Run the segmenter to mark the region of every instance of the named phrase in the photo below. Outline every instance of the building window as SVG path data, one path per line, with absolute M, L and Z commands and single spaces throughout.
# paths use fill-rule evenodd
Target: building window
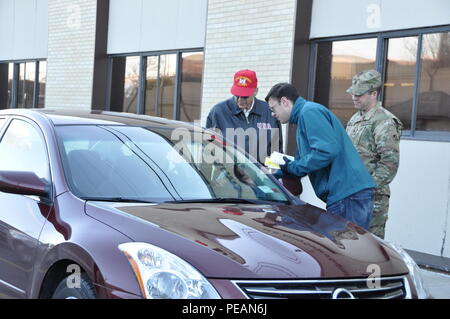
M 181 81 L 180 104 L 180 111 L 179 116 L 181 121 L 192 122 L 200 118 L 201 93 L 201 89 L 203 66 L 203 52 L 197 52 L 193 53 L 182 53 L 182 70 Z
M 350 87 L 352 77 L 357 73 L 364 70 L 375 68 L 376 52 L 377 39 L 372 38 L 370 39 L 364 39 L 340 41 L 320 43 L 318 49 L 318 61 L 320 61 L 320 66 L 318 65 L 316 88 L 316 101 L 328 106 L 345 124 L 355 112 L 351 97 L 346 91 Z
M 9 63 L 0 63 L 0 109 L 7 108 L 9 104 L 10 106 L 10 101 L 11 91 L 10 87 L 12 83 L 10 79 L 11 68 Z
M 15 62 L 10 62 L 0 63 L 0 108 L 33 108 L 44 107 L 45 101 L 46 64 L 46 61 L 35 61 Z
M 131 57 L 127 57 L 126 60 L 125 70 L 124 87 L 123 112 L 136 113 L 137 109 L 138 98 L 139 86 L 139 76 L 140 72 L 139 68 L 140 64 L 140 57 L 136 56 Z
M 379 33 L 361 36 L 361 39 L 356 36 L 330 39 L 321 39 L 313 41 L 313 50 L 315 77 L 311 82 L 310 98 L 330 108 L 341 120 L 345 126 L 351 115 L 356 112 L 354 108 L 350 97 L 345 91 L 350 86 L 353 75 L 363 70 L 376 69 L 382 73 L 384 80 L 384 86 L 381 91 L 380 99 L 384 107 L 400 118 L 404 126 L 404 136 L 444 139 L 448 140 L 450 136 L 450 85 L 450 26 L 433 28 Z
M 417 109 L 417 117 L 416 130 L 423 131 L 450 131 L 450 32 L 427 34 L 423 36 L 421 53 L 420 86 Z
M 145 114 L 152 116 L 159 116 L 158 102 L 159 82 L 159 65 L 160 61 L 159 56 L 151 56 L 147 58 L 146 82 L 145 105 Z
M 110 56 L 110 80 L 109 109 L 113 111 L 137 113 L 166 118 L 192 122 L 200 118 L 200 105 L 201 85 L 203 66 L 203 53 L 198 51 L 192 52 L 177 51 L 158 54 L 143 54 L 139 56 Z
M 177 55 L 173 54 L 168 55 L 164 55 L 160 56 L 160 71 L 159 78 L 160 76 L 159 99 L 160 101 L 159 106 L 161 117 L 168 118 L 174 118 L 174 114 L 173 110 L 174 106 L 174 96 L 176 81 Z
M 12 92 L 13 87 L 14 75 L 14 64 L 12 63 L 8 63 L 8 77 L 7 75 L 8 81 L 8 95 L 7 104 L 4 106 L 11 106 L 12 104 L 13 90 Z
M 414 87 L 416 72 L 416 65 L 418 41 L 418 37 L 406 37 L 398 38 L 388 39 L 387 47 L 388 47 L 386 66 L 384 90 L 383 102 L 383 106 L 397 116 L 402 122 L 405 130 L 411 130 L 411 119 L 414 91 Z
M 27 62 L 25 63 L 19 63 L 19 79 L 17 99 L 18 100 L 17 107 L 22 108 L 33 108 L 34 92 L 36 80 L 36 62 Z
M 40 61 L 38 65 L 39 66 L 38 79 L 38 99 L 37 104 L 38 102 L 38 108 L 44 108 L 45 104 L 46 81 L 47 71 L 47 62 L 45 61 Z
M 174 96 L 176 80 L 177 64 L 177 54 L 164 54 L 166 55 L 153 56 L 147 57 L 146 79 L 145 114 L 155 116 L 167 118 L 171 119 L 174 118 Z

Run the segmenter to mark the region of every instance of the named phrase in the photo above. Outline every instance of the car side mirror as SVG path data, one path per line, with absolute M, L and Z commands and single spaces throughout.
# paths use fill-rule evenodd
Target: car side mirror
M 50 193 L 50 184 L 44 180 L 38 177 L 34 172 L 24 171 L 0 171 L 0 191 L 7 193 L 23 195 L 30 195 L 42 197 L 48 197 Z

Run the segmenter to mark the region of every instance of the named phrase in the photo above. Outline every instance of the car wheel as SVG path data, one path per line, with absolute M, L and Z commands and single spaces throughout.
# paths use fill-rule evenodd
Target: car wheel
M 86 273 L 82 273 L 80 280 L 79 285 L 74 285 L 77 287 L 69 287 L 68 280 L 67 282 L 68 277 L 64 278 L 58 285 L 55 290 L 52 296 L 52 299 L 96 299 L 95 289 L 89 278 Z

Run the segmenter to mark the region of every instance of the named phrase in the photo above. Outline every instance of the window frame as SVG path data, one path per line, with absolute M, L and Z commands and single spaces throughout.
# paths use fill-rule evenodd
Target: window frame
M 175 83 L 173 101 L 174 101 L 173 108 L 173 112 L 172 120 L 179 120 L 180 116 L 181 93 L 182 71 L 182 57 L 183 53 L 187 53 L 200 52 L 204 54 L 204 48 L 188 48 L 190 49 L 168 50 L 140 52 L 134 52 L 119 54 L 111 54 L 107 56 L 108 61 L 107 64 L 107 83 L 105 111 L 111 111 L 111 99 L 113 75 L 113 59 L 118 58 L 125 58 L 133 56 L 137 56 L 140 57 L 139 76 L 139 84 L 137 101 L 136 114 L 145 114 L 145 98 L 146 88 L 147 66 L 147 57 L 158 57 L 158 62 L 162 55 L 176 54 L 176 66 Z
M 13 64 L 13 76 L 11 90 L 11 98 L 10 105 L 6 105 L 7 108 L 19 108 L 18 105 L 19 84 L 20 76 L 20 64 L 35 63 L 35 71 L 33 89 L 33 95 L 31 109 L 39 108 L 39 96 L 40 86 L 39 79 L 40 67 L 40 62 L 47 62 L 47 59 L 24 59 L 22 60 L 1 60 L 0 63 L 9 64 Z
M 416 58 L 416 63 L 415 80 L 413 94 L 413 102 L 411 114 L 411 130 L 403 130 L 401 138 L 407 140 L 439 141 L 446 142 L 450 142 L 450 132 L 442 131 L 422 131 L 416 130 L 418 101 L 420 90 L 420 81 L 422 62 L 421 56 L 422 50 L 423 36 L 427 34 L 446 32 L 450 32 L 450 25 L 426 27 L 403 30 L 385 31 L 361 34 L 338 36 L 318 38 L 311 39 L 309 72 L 308 91 L 307 99 L 313 100 L 315 93 L 316 73 L 318 46 L 320 43 L 351 40 L 355 40 L 373 38 L 377 38 L 376 60 L 375 62 L 376 68 L 382 75 L 383 82 L 385 81 L 386 75 L 386 63 L 388 47 L 388 39 L 414 36 L 418 36 L 418 44 Z M 379 99 L 383 101 L 384 93 L 384 87 L 383 85 Z

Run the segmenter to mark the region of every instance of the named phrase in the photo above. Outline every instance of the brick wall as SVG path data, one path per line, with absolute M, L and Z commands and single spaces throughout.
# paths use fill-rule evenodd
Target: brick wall
M 97 0 L 48 0 L 48 50 L 47 67 L 46 108 L 73 108 L 91 110 L 95 39 L 96 15 Z
M 257 72 L 259 88 L 258 98 L 264 99 L 269 89 L 278 82 L 288 82 L 291 78 L 292 55 L 295 24 L 296 0 L 209 0 L 208 8 L 202 102 L 202 124 L 205 124 L 209 110 L 217 103 L 231 96 L 230 91 L 234 73 L 238 70 L 248 68 Z

